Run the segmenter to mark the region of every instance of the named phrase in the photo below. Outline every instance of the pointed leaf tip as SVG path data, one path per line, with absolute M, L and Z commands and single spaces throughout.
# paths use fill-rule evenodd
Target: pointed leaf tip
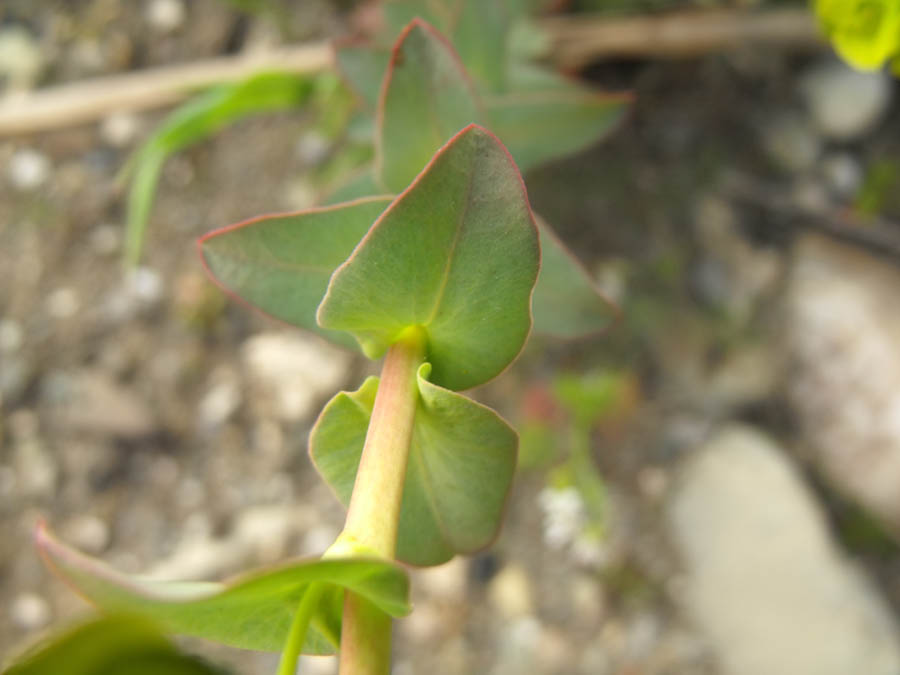
M 480 121 L 484 116 L 475 89 L 454 49 L 446 39 L 426 21 L 417 18 L 407 25 L 395 43 L 382 86 L 376 111 L 376 171 L 381 182 L 389 191 L 400 192 L 413 180 L 432 155 L 457 131 L 472 122 Z
M 368 197 L 341 204 L 292 213 L 261 216 L 208 233 L 198 240 L 198 247 L 204 267 L 210 277 L 228 293 L 275 318 L 319 334 L 331 341 L 346 346 L 355 347 L 355 342 L 346 334 L 321 329 L 315 319 L 316 309 L 325 293 L 332 273 L 351 253 L 359 241 L 390 202 L 391 197 Z
M 471 123 L 444 145 L 415 180 L 379 218 L 352 255 L 333 275 L 325 297 L 317 312 L 321 327 L 352 332 L 370 358 L 378 358 L 407 326 L 421 325 L 427 333 L 427 359 L 433 364 L 433 382 L 453 390 L 471 388 L 496 376 L 518 355 L 531 328 L 530 300 L 540 261 L 538 236 L 521 177 L 506 149 L 488 130 Z

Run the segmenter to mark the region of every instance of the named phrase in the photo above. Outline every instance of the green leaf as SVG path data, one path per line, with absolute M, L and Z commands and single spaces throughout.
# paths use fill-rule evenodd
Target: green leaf
M 379 358 L 404 329 L 418 324 L 427 334 L 427 360 L 433 364 L 433 382 L 453 390 L 467 389 L 495 377 L 518 355 L 531 328 L 530 300 L 539 265 L 538 236 L 519 172 L 500 142 L 483 128 L 473 125 L 460 132 L 438 152 L 416 181 L 387 208 L 348 260 L 333 275 L 317 315 L 321 327 L 353 332 L 369 358 Z
M 38 644 L 21 657 L 8 670 L 4 670 L 5 675 L 151 675 L 224 675 L 225 671 L 213 667 L 195 657 L 179 653 L 154 625 L 142 619 L 128 615 L 115 615 L 96 618 L 54 635 Z
M 383 80 L 391 58 L 391 51 L 380 46 L 361 43 L 344 42 L 337 45 L 335 49 L 335 58 L 338 69 L 354 92 L 357 93 L 369 110 L 374 110 L 377 105 Z
M 397 558 L 413 565 L 438 565 L 458 554 L 468 554 L 488 546 L 499 529 L 516 462 L 517 436 L 511 427 L 492 410 L 465 397 L 429 382 L 430 364 L 425 363 L 418 370 L 418 398 L 400 515 L 397 551 Z M 316 468 L 346 507 L 349 502 L 378 385 L 378 378 L 369 377 L 356 393 L 341 392 L 325 407 L 310 436 L 310 453 Z
M 569 155 L 596 142 L 609 133 L 622 118 L 628 106 L 629 96 L 595 93 L 579 89 L 510 93 L 486 99 L 486 107 L 493 129 L 507 146 L 523 173 L 540 164 Z
M 840 56 L 855 68 L 862 70 L 878 70 L 892 57 L 900 54 L 900 4 L 895 0 L 815 0 L 815 10 L 823 30 L 829 37 Z
M 245 574 L 226 583 L 159 581 L 125 575 L 62 544 L 42 526 L 36 532 L 36 541 L 41 555 L 52 570 L 94 604 L 105 611 L 133 613 L 156 622 L 167 631 L 199 637 L 242 648 L 270 651 L 281 650 L 297 607 L 312 581 L 328 585 L 306 637 L 304 653 L 332 654 L 339 643 L 343 590 L 347 589 L 364 597 L 393 617 L 408 614 L 408 577 L 400 567 L 390 562 L 365 558 L 292 561 L 278 566 Z
M 504 88 L 505 82 L 507 39 L 509 31 L 511 16 L 506 0 L 492 0 L 488 3 L 481 0 L 388 0 L 382 4 L 388 35 L 392 37 L 401 32 L 410 22 L 420 19 L 435 27 L 443 34 L 449 37 L 460 56 L 465 68 L 480 85 L 491 91 L 499 91 Z
M 510 26 L 510 14 L 505 2 L 501 0 L 486 2 L 482 0 L 462 0 L 457 12 L 457 19 L 452 30 L 448 31 L 452 42 L 458 52 L 466 70 L 483 91 L 501 92 L 506 88 L 506 71 L 507 45 Z
M 313 209 L 291 214 L 264 216 L 211 232 L 198 241 L 205 266 L 212 277 L 227 290 L 274 317 L 317 333 L 330 340 L 346 346 L 355 346 L 354 341 L 345 333 L 323 330 L 315 321 L 316 309 L 324 296 L 331 274 L 352 252 L 354 248 L 390 202 L 390 197 L 371 197 L 340 205 Z
M 603 295 L 587 272 L 546 223 L 538 219 L 542 254 L 541 268 L 533 297 L 534 331 L 559 338 L 572 339 L 588 336 L 604 331 L 618 318 L 619 309 Z
M 200 94 L 171 113 L 130 159 L 123 173 L 135 173 L 129 194 L 127 231 L 125 248 L 127 261 L 133 264 L 140 259 L 145 229 L 162 165 L 169 156 L 214 134 L 227 125 L 249 115 L 296 106 L 307 99 L 313 90 L 313 79 L 282 73 L 260 73 L 238 83 L 220 85 Z
M 430 25 L 416 18 L 403 31 L 394 47 L 376 113 L 376 171 L 380 181 L 388 190 L 398 192 L 404 189 L 419 173 L 431 157 L 451 136 L 470 123 L 479 121 L 482 116 L 474 89 L 451 45 Z
M 457 0 L 452 0 L 452 4 L 446 0 L 385 0 L 381 6 L 385 22 L 387 36 L 392 41 L 412 22 L 417 19 L 421 19 L 434 26 L 439 30 L 448 32 L 453 24 L 453 14 Z

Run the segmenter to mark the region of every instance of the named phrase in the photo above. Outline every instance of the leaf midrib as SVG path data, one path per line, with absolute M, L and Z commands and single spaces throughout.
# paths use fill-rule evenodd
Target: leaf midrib
M 463 203 L 464 207 L 460 209 L 460 215 L 457 221 L 455 234 L 447 258 L 440 283 L 436 294 L 433 309 L 423 324 L 426 328 L 433 322 L 440 308 L 449 283 L 450 273 L 461 236 L 465 220 L 471 206 L 471 197 L 474 180 L 474 161 L 471 161 Z

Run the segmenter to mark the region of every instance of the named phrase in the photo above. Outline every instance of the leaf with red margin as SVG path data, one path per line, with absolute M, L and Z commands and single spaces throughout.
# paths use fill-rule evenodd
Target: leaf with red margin
M 376 219 L 390 203 L 391 197 L 370 197 L 330 207 L 317 208 L 294 213 L 263 216 L 211 232 L 199 239 L 198 244 L 205 268 L 216 282 L 232 293 L 271 316 L 314 332 L 340 345 L 356 347 L 355 341 L 345 333 L 325 330 L 316 323 L 316 310 L 326 291 L 332 273 L 349 256 Z
M 427 336 L 426 358 L 433 366 L 433 382 L 452 390 L 466 389 L 488 381 L 501 372 L 518 355 L 531 329 L 531 297 L 540 262 L 538 235 L 521 176 L 502 144 L 486 130 L 474 124 L 462 130 L 437 152 L 416 180 L 386 209 L 350 257 L 333 275 L 317 315 L 321 327 L 354 333 L 369 358 L 379 358 L 403 330 L 411 326 L 422 326 Z
M 521 170 L 525 172 L 539 165 L 574 153 L 602 139 L 623 119 L 631 99 L 630 95 L 596 93 L 579 87 L 568 90 L 540 91 L 504 94 L 486 99 L 486 107 L 493 129 L 506 144 Z
M 509 490 L 515 470 L 518 439 L 514 430 L 494 411 L 462 395 L 428 382 L 431 366 L 426 363 L 421 365 L 417 374 L 418 396 L 398 528 L 397 559 L 419 566 L 442 564 L 457 554 L 470 554 L 490 544 L 500 527 Z M 345 506 L 349 504 L 378 385 L 378 378 L 369 377 L 357 392 L 341 392 L 332 399 L 322 412 L 310 435 L 309 450 L 314 465 Z
M 241 648 L 280 652 L 284 644 L 296 609 L 313 581 L 327 586 L 312 620 L 304 647 L 304 654 L 333 654 L 339 643 L 344 588 L 362 596 L 390 615 L 397 617 L 409 614 L 407 575 L 401 567 L 389 561 L 365 558 L 291 561 L 277 566 L 248 573 L 224 583 L 158 581 L 124 574 L 63 544 L 40 523 L 35 535 L 38 550 L 49 568 L 88 600 L 104 611 L 130 613 L 153 621 L 169 632 L 199 637 Z
M 376 172 L 382 185 L 390 191 L 400 192 L 415 178 L 434 153 L 453 135 L 468 124 L 480 121 L 482 115 L 476 92 L 453 48 L 440 33 L 424 21 L 416 18 L 406 27 L 393 47 L 391 60 L 383 83 L 376 114 Z

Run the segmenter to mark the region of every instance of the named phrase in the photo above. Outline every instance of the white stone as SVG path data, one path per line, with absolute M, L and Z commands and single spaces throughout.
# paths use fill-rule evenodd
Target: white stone
M 517 564 L 510 564 L 505 567 L 491 580 L 488 590 L 488 599 L 493 608 L 506 620 L 527 616 L 534 612 L 531 583 L 525 570 Z
M 47 296 L 46 303 L 48 312 L 53 318 L 61 320 L 67 319 L 72 317 L 77 313 L 80 308 L 80 301 L 77 292 L 74 288 L 64 287 L 53 291 Z
M 305 418 L 315 412 L 314 407 L 321 398 L 333 394 L 345 381 L 351 358 L 347 353 L 332 347 L 319 338 L 299 333 L 263 333 L 250 338 L 242 347 L 243 360 L 251 374 L 274 400 L 276 411 L 282 419 L 292 421 Z
M 22 630 L 31 631 L 46 627 L 52 618 L 52 611 L 47 601 L 40 595 L 30 592 L 18 594 L 14 599 L 9 613 L 13 623 Z
M 235 413 L 242 403 L 242 394 L 240 381 L 237 375 L 230 367 L 220 366 L 210 375 L 210 385 L 200 401 L 198 409 L 199 419 L 202 425 L 209 427 L 219 426 L 226 421 Z
M 8 171 L 9 180 L 14 188 L 23 191 L 31 191 L 43 185 L 49 177 L 51 169 L 51 163 L 47 156 L 42 153 L 30 148 L 25 148 L 15 152 L 9 162 Z
M 130 290 L 134 297 L 146 305 L 152 305 L 157 303 L 163 298 L 164 292 L 164 286 L 163 281 L 159 273 L 148 267 L 143 266 L 135 269 L 129 273 L 127 282 Z
M 437 567 L 424 568 L 415 572 L 415 584 L 431 597 L 439 600 L 462 603 L 466 600 L 468 569 L 468 562 L 463 558 L 458 556 L 446 563 Z
M 102 224 L 94 228 L 89 235 L 91 245 L 94 251 L 101 255 L 111 255 L 117 253 L 121 245 L 121 237 L 122 227 L 109 224 Z
M 824 158 L 821 165 L 822 174 L 828 187 L 834 195 L 841 199 L 853 199 L 863 183 L 863 171 L 859 161 L 850 153 L 833 153 Z
M 857 249 L 816 236 L 804 236 L 795 248 L 794 265 L 786 295 L 785 320 L 789 373 L 788 394 L 814 460 L 833 484 L 878 516 L 900 534 L 900 424 L 897 420 L 900 404 L 900 315 L 897 311 L 897 292 L 900 287 L 900 273 L 895 266 Z
M 312 166 L 319 164 L 326 159 L 333 144 L 325 136 L 315 131 L 310 131 L 301 135 L 296 145 L 296 150 L 298 157 L 305 165 Z
M 118 148 L 122 148 L 130 146 L 135 140 L 140 130 L 141 125 L 137 116 L 129 112 L 116 112 L 106 117 L 102 122 L 100 128 L 100 134 L 103 141 L 112 146 Z
M 18 351 L 21 347 L 24 341 L 24 334 L 21 325 L 12 319 L 0 319 L 0 353 L 11 354 Z
M 98 517 L 89 515 L 78 515 L 70 520 L 63 529 L 64 538 L 79 550 L 91 554 L 97 554 L 102 552 L 107 548 L 110 538 L 110 533 L 108 525 Z
M 338 671 L 338 662 L 337 657 L 331 656 L 314 656 L 302 655 L 300 658 L 297 672 L 306 675 L 336 675 Z
M 30 33 L 23 28 L 14 25 L 0 31 L 0 77 L 7 79 L 10 90 L 16 91 L 29 89 L 35 84 L 43 66 L 43 59 L 40 47 Z
M 834 547 L 822 513 L 796 470 L 770 440 L 750 428 L 735 426 L 725 429 L 688 458 L 665 515 L 672 540 L 684 564 L 686 576 L 683 592 L 675 599 L 709 640 L 724 675 L 845 675 L 849 673 L 896 675 L 900 670 L 900 646 L 897 641 L 897 628 L 883 600 Z
M 849 141 L 865 136 L 882 120 L 890 104 L 892 85 L 890 76 L 885 72 L 860 72 L 838 61 L 831 61 L 814 67 L 802 77 L 800 88 L 805 97 L 812 120 L 822 135 L 832 140 Z
M 186 17 L 186 9 L 182 0 L 151 0 L 146 11 L 146 18 L 151 27 L 161 33 L 167 33 L 175 31 L 184 24 Z

